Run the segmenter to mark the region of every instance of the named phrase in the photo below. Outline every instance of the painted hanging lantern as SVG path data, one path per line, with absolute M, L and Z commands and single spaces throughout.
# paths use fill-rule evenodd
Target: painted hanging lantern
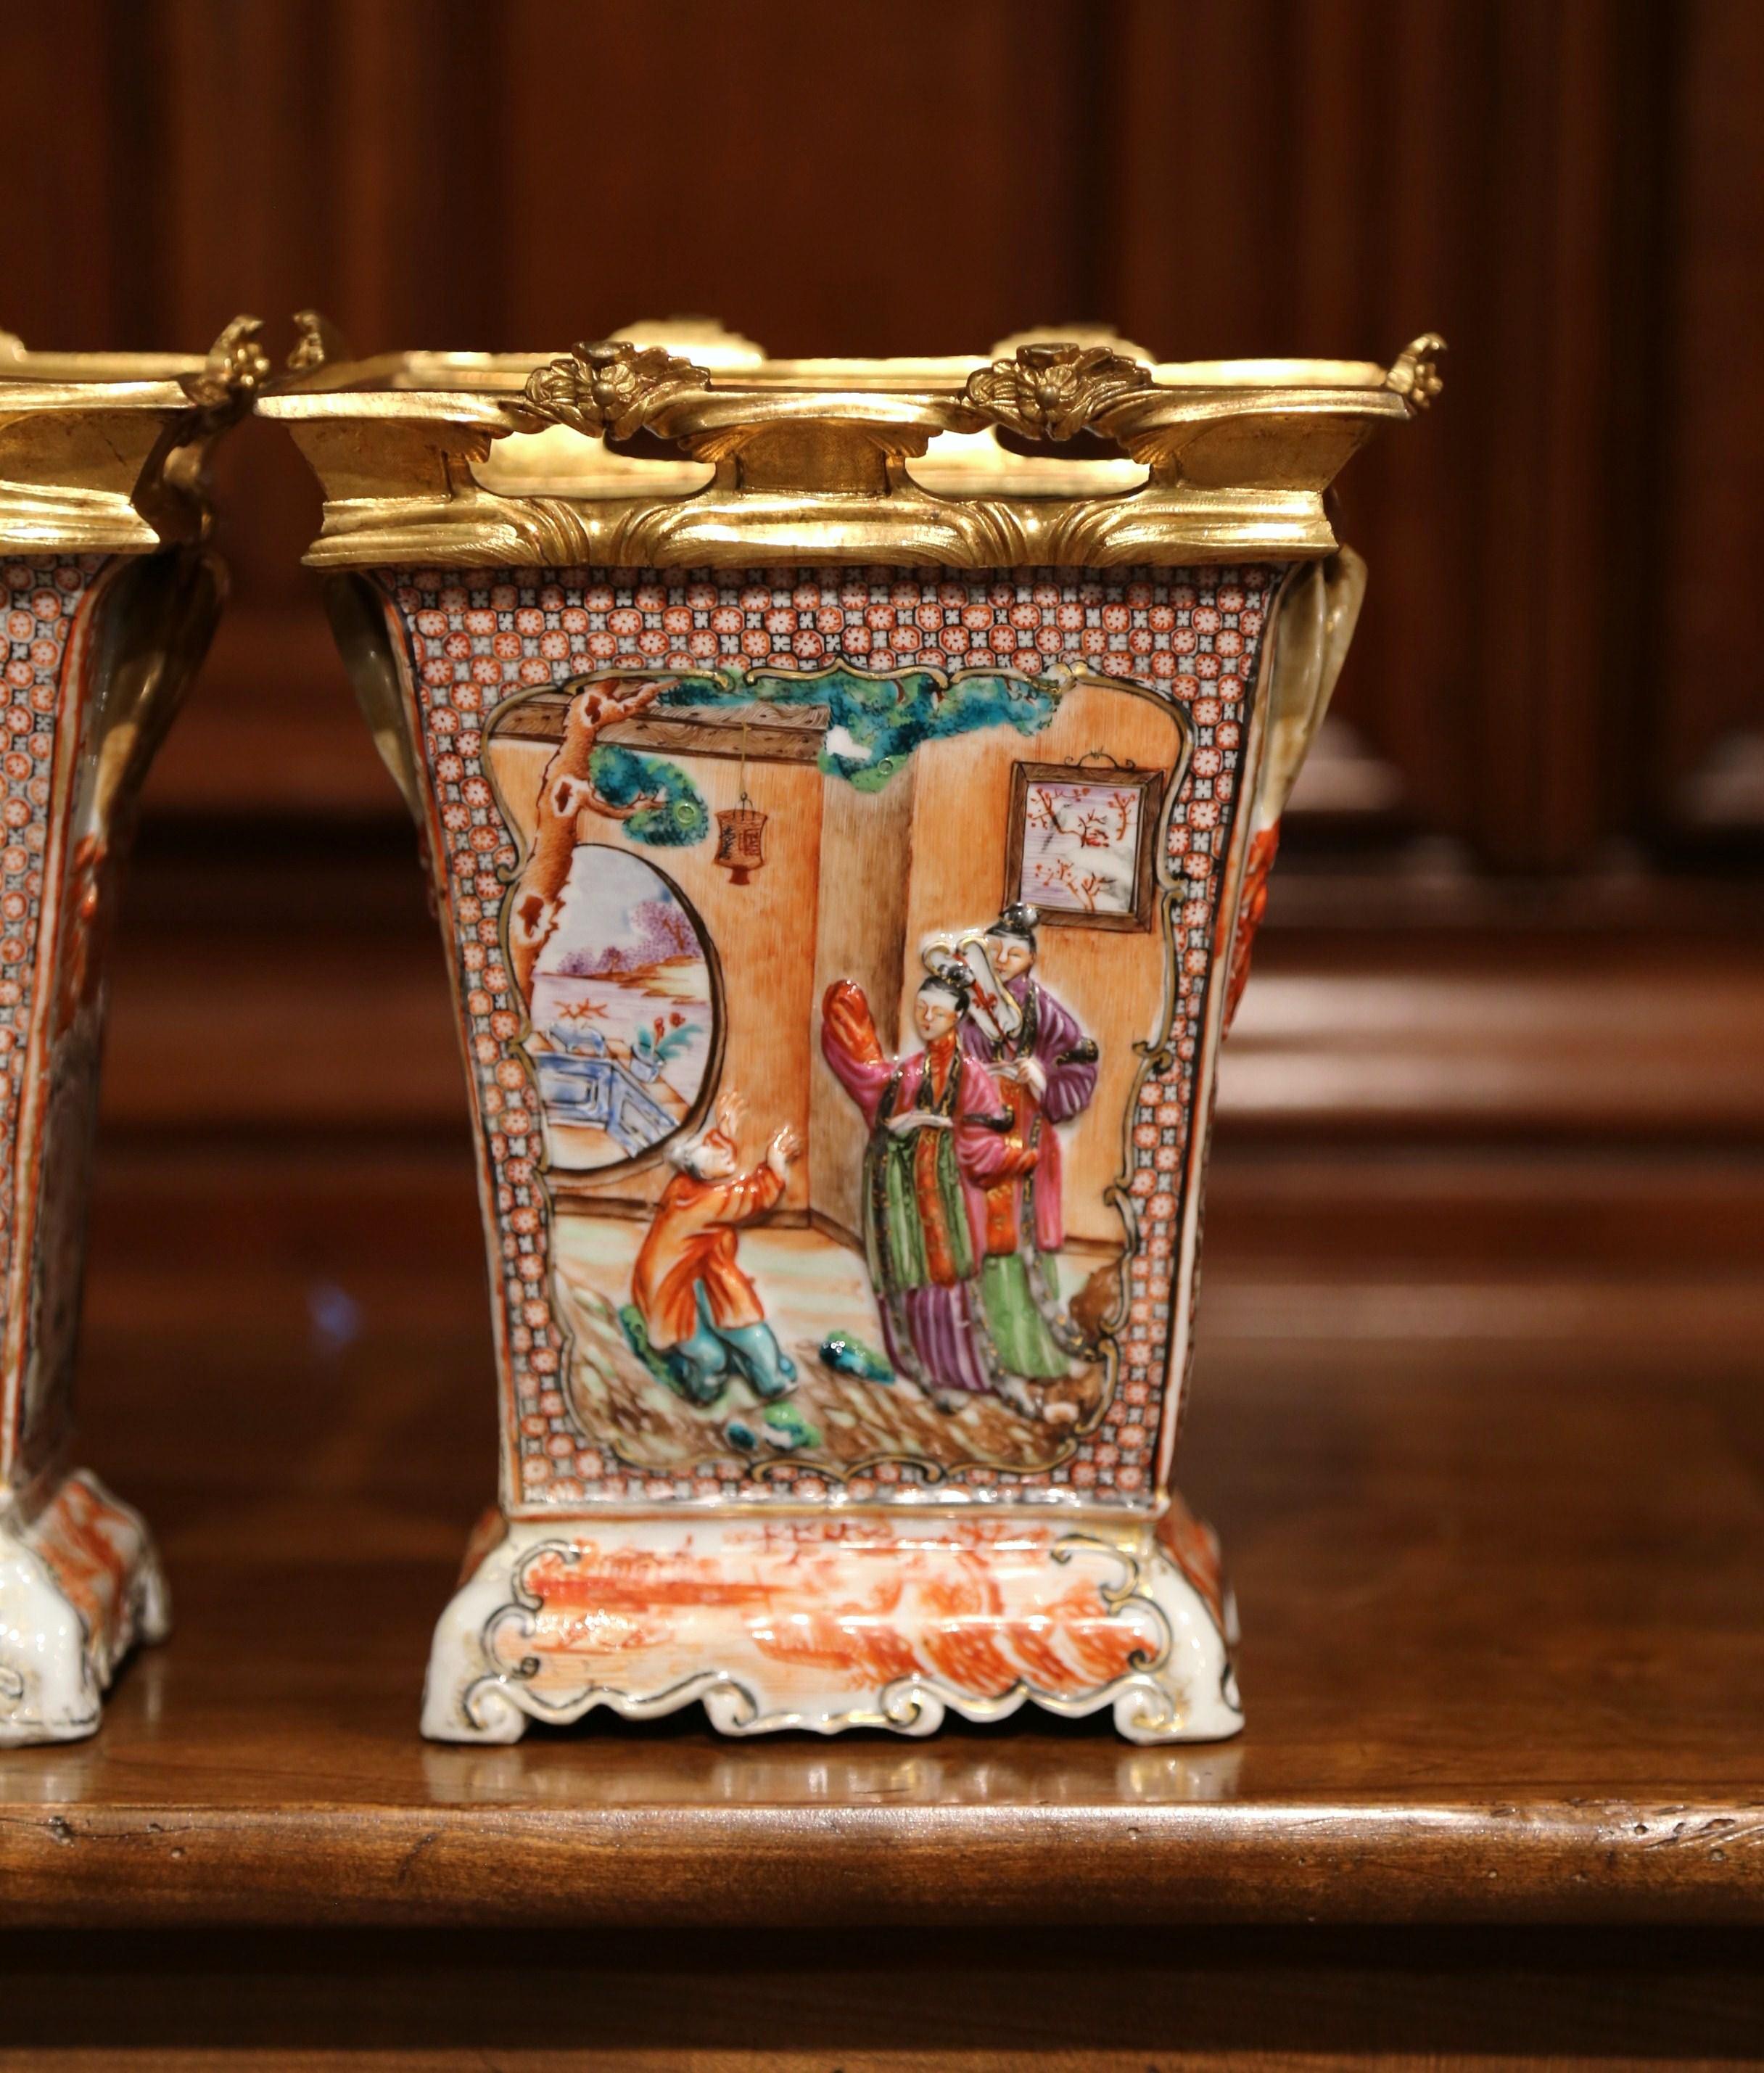
M 718 866 L 729 872 L 731 886 L 744 886 L 749 883 L 752 875 L 764 866 L 764 835 L 768 816 L 753 806 L 747 788 L 748 723 L 744 717 L 740 738 L 740 789 L 736 806 L 718 813 L 719 841 L 715 860 Z
M 744 886 L 765 863 L 764 835 L 769 816 L 754 806 L 744 787 L 736 807 L 718 813 L 719 838 L 715 863 L 730 872 L 730 884 Z

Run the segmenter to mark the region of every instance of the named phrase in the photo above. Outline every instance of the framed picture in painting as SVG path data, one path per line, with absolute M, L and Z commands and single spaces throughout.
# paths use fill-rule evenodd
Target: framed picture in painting
M 1153 917 L 1152 847 L 1164 772 L 1089 762 L 1066 766 L 1024 761 L 1014 764 L 1004 900 L 1032 904 L 1039 910 L 1042 925 L 1121 930 L 1148 930 Z

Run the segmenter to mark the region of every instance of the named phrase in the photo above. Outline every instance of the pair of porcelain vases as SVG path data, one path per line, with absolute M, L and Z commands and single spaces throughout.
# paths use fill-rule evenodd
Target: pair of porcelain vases
M 1169 1482 L 1191 1345 L 1206 1150 L 1217 1057 L 1245 976 L 1284 803 L 1343 661 L 1364 583 L 1325 502 L 1338 468 L 1379 427 L 1423 408 L 1439 385 L 1430 336 L 1395 362 L 1155 365 L 1123 341 L 1079 332 L 1008 342 L 986 361 L 775 362 L 711 326 L 641 326 L 558 358 L 420 354 L 348 365 L 312 319 L 276 377 L 242 319 L 204 361 L 0 353 L 0 551 L 7 592 L 0 947 L 0 1259 L 6 1343 L 0 1464 L 0 1740 L 83 1735 L 126 1649 L 167 1630 L 166 1589 L 142 1521 L 72 1462 L 70 1401 L 104 996 L 102 948 L 137 789 L 221 608 L 204 484 L 212 443 L 248 410 L 283 420 L 324 482 L 325 521 L 311 555 L 374 737 L 418 823 L 445 939 L 471 1093 L 498 1368 L 501 1487 L 435 1633 L 422 1725 L 435 1738 L 502 1741 L 604 1704 L 638 1719 L 700 1700 L 719 1730 L 934 1729 L 944 1717 L 1100 1710 L 1136 1741 L 1224 1737 L 1242 1724 L 1217 1543 Z

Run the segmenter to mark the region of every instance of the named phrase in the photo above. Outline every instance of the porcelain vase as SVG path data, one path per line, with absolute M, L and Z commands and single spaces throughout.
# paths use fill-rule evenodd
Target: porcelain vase
M 1355 446 L 1437 387 L 1429 339 L 1395 363 L 1168 368 L 1114 339 L 1012 340 L 985 361 L 786 364 L 719 334 L 641 327 L 550 362 L 454 355 L 305 369 L 263 407 L 287 421 L 328 486 L 325 529 L 313 551 L 371 724 L 419 824 L 448 958 L 473 1115 L 499 1371 L 501 1485 L 435 1635 L 422 1723 L 438 1739 L 502 1741 L 604 1705 L 637 1720 L 699 1700 L 719 1730 L 934 1729 L 944 1717 L 1103 1711 L 1136 1741 L 1218 1737 L 1240 1725 L 1233 1612 L 1214 1534 L 1185 1510 L 1171 1478 L 1190 1354 L 1207 1132 L 1218 1050 L 1245 974 L 1283 802 L 1346 650 L 1364 573 L 1331 528 L 1322 493 Z
M 206 647 L 221 604 L 222 571 L 207 546 L 206 455 L 215 438 L 245 407 L 261 363 L 249 321 L 230 327 L 208 357 L 34 354 L 0 336 L 0 603 L 6 638 L 0 772 L 0 1280 L 5 1295 L 0 1402 L 0 1742 L 59 1741 L 91 1733 L 116 1666 L 134 1642 L 163 1638 L 169 1621 L 165 1579 L 142 1518 L 75 1461 L 72 1389 L 105 994 L 105 950 L 141 780 Z

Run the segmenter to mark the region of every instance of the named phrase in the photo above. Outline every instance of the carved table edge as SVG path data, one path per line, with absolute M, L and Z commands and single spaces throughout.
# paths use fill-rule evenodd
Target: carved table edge
M 1341 1796 L 1311 1803 L 886 1806 L 87 1805 L 0 1804 L 0 1927 L 352 1924 L 389 1927 L 873 1923 L 913 1925 L 1105 1922 L 1678 1923 L 1764 1925 L 1764 1792 L 1750 1799 L 1482 1800 L 1376 1804 Z

